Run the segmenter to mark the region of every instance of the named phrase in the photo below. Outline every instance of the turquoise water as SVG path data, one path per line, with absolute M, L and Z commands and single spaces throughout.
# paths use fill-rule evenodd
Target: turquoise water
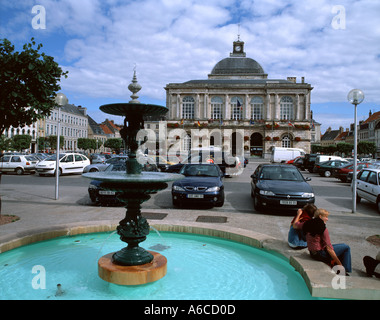
M 216 299 L 220 300 L 233 299 L 312 299 L 308 290 L 300 274 L 293 269 L 287 261 L 266 251 L 223 239 L 191 234 L 162 232 L 160 236 L 152 231 L 146 241 L 142 243 L 142 247 L 159 252 L 168 259 L 168 271 L 165 277 L 155 282 L 139 286 L 121 286 L 108 283 L 99 278 L 97 272 L 97 261 L 103 255 L 121 249 L 124 245 L 116 233 L 98 233 L 58 238 L 28 245 L 0 254 L 0 299 L 37 299 L 41 300 L 72 299 L 136 299 L 161 300 Z M 57 284 L 61 284 L 64 295 L 56 296 Z

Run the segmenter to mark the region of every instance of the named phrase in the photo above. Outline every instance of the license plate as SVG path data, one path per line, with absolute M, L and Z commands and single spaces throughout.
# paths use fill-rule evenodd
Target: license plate
M 102 195 L 115 195 L 115 192 L 113 191 L 101 191 L 103 190 L 99 191 L 99 194 Z
M 202 194 L 188 194 L 187 197 L 190 198 L 200 199 L 204 198 L 204 195 Z
M 280 200 L 280 204 L 285 205 L 297 205 L 297 201 L 285 200 Z

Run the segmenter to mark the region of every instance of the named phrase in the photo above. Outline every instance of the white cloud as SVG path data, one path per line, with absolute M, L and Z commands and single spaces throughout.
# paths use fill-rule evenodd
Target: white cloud
M 291 76 L 303 77 L 315 88 L 312 92 L 312 103 L 346 101 L 347 92 L 354 87 L 362 89 L 366 95 L 366 102 L 378 103 L 380 94 L 380 25 L 378 21 L 380 2 L 371 0 L 340 0 L 345 10 L 346 26 L 345 30 L 335 30 L 331 24 L 335 14 L 331 11 L 335 3 L 325 0 L 290 1 L 270 0 L 188 0 L 184 1 L 168 0 L 143 0 L 135 1 L 113 0 L 40 0 L 38 4 L 45 5 L 47 14 L 47 31 L 40 36 L 41 42 L 48 41 L 55 37 L 64 44 L 64 52 L 58 56 L 64 70 L 70 70 L 69 78 L 62 82 L 62 88 L 80 96 L 129 99 L 128 85 L 131 80 L 134 64 L 137 64 L 138 79 L 143 88 L 140 95 L 165 101 L 165 85 L 172 82 L 182 82 L 194 79 L 206 79 L 216 62 L 228 56 L 238 32 L 237 23 L 241 23 L 240 32 L 248 56 L 258 61 L 270 78 L 284 78 Z M 18 40 L 27 36 L 32 16 L 30 11 L 35 2 L 31 0 L 20 0 L 16 2 L 6 2 L 8 10 L 20 9 L 0 29 L 3 34 Z M 329 116 L 323 119 L 328 122 Z

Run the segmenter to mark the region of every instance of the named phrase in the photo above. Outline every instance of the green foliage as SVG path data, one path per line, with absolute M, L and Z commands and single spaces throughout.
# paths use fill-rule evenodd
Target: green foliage
M 370 155 L 370 154 L 374 156 L 376 152 L 376 146 L 374 142 L 362 141 L 361 140 L 358 144 L 358 154 L 366 155 Z
M 19 151 L 30 148 L 32 137 L 29 135 L 15 135 L 12 140 L 13 140 L 12 143 L 13 149 Z
M 108 139 L 105 143 L 104 146 L 110 148 L 117 153 L 119 153 L 120 150 L 123 146 L 123 140 L 120 138 L 110 138 L 112 139 Z
M 0 114 L 2 115 L 0 119 L 0 134 L 6 129 L 11 126 L 16 127 L 22 127 L 26 125 L 30 125 L 38 119 L 48 116 L 55 105 L 54 97 L 61 88 L 59 82 L 62 76 L 67 77 L 67 72 L 63 72 L 54 58 L 38 51 L 42 48 L 42 44 L 36 45 L 33 37 L 30 43 L 25 44 L 21 52 L 16 51 L 14 46 L 8 39 L 0 39 Z
M 78 148 L 85 150 L 91 150 L 89 149 L 95 150 L 102 146 L 102 142 L 101 141 L 96 139 L 82 138 L 78 138 Z

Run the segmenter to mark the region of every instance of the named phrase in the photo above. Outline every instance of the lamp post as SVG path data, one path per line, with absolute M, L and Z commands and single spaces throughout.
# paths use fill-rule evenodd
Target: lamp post
M 60 140 L 60 108 L 65 105 L 68 104 L 68 100 L 66 96 L 62 93 L 58 93 L 55 98 L 55 101 L 58 105 L 58 110 L 57 131 L 57 137 L 56 158 L 56 162 L 55 183 L 55 200 L 58 200 L 59 196 L 59 160 Z
M 354 117 L 354 163 L 353 172 L 352 187 L 353 185 L 352 192 L 352 213 L 356 212 L 357 182 L 356 183 L 357 177 L 357 105 L 361 103 L 364 99 L 364 94 L 361 90 L 357 89 L 352 89 L 348 94 L 347 98 L 349 102 L 355 106 Z

